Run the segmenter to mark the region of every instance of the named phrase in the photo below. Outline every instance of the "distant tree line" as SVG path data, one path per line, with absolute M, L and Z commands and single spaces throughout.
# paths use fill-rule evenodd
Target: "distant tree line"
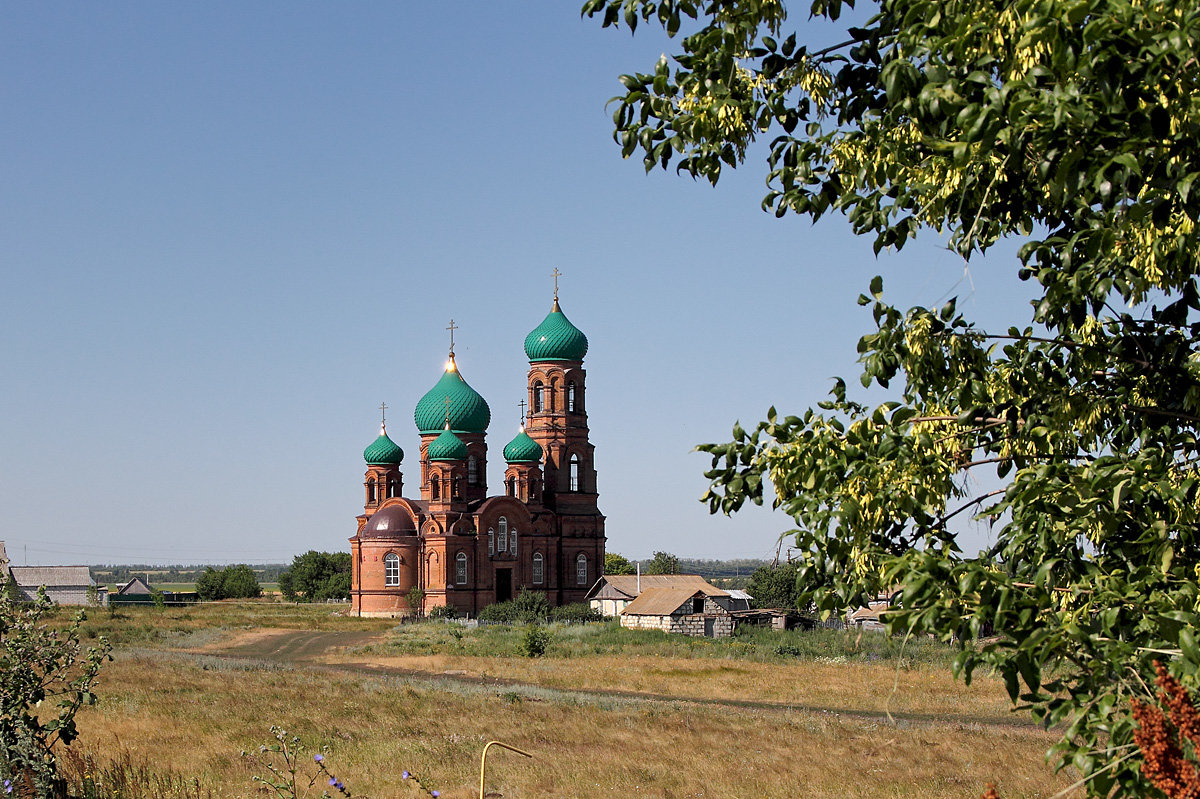
M 134 564 L 130 565 L 107 565 L 90 567 L 91 576 L 99 583 L 112 584 L 123 584 L 136 577 L 146 579 L 149 572 L 151 585 L 155 582 L 176 583 L 198 583 L 206 570 L 212 568 L 220 570 L 225 566 L 216 564 L 195 566 L 181 565 L 165 565 Z M 286 564 L 254 564 L 249 566 L 259 583 L 270 583 L 277 582 L 280 574 L 286 568 Z
M 769 565 L 769 561 L 761 559 L 733 559 L 729 560 L 681 558 L 669 552 L 655 551 L 650 559 L 641 561 L 643 574 L 697 574 L 710 581 L 721 580 L 739 581 L 745 582 L 756 569 Z M 605 557 L 604 573 L 611 575 L 632 574 L 636 572 L 635 562 L 615 552 L 608 552 Z

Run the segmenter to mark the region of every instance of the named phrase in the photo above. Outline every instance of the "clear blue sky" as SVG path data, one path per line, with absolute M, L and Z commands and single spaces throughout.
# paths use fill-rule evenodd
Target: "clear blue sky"
M 689 451 L 699 442 L 725 440 L 733 421 L 756 422 L 771 404 L 795 412 L 822 400 L 834 375 L 856 376 L 855 343 L 871 319 L 853 300 L 879 272 L 897 304 L 935 303 L 954 293 L 982 320 L 1028 320 L 1010 251 L 970 269 L 932 238 L 880 258 L 838 218 L 777 220 L 759 210 L 765 172 L 761 153 L 715 188 L 620 160 L 605 103 L 620 91 L 619 74 L 649 68 L 667 46 L 650 31 L 632 38 L 580 19 L 576 2 L 518 3 L 10 3 L 0 6 L 0 514 L 0 538 L 22 563 L 202 562 L 285 561 L 306 549 L 345 550 L 362 507 L 363 448 L 377 435 L 379 402 L 389 403 L 389 433 L 406 451 L 406 488 L 415 487 L 417 440 L 411 409 L 442 373 L 450 318 L 457 322 L 458 365 L 492 407 L 490 485 L 501 485 L 501 449 L 517 430 L 527 367 L 521 342 L 550 309 L 553 268 L 560 268 L 562 309 L 588 336 L 589 416 L 610 550 L 639 558 L 661 548 L 688 557 L 770 557 L 789 519 L 763 510 L 713 518 L 699 501 L 707 458 Z

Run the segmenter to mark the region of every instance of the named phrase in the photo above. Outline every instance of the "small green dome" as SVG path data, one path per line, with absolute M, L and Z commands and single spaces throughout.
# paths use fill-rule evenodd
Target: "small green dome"
M 562 312 L 556 298 L 551 311 L 541 324 L 527 335 L 524 346 L 529 362 L 556 361 L 582 361 L 588 349 L 587 337 L 568 320 Z
M 458 461 L 465 460 L 468 456 L 467 445 L 450 430 L 446 428 L 429 446 L 427 450 L 428 461 Z
M 540 445 L 535 441 L 522 429 L 515 438 L 504 447 L 503 455 L 507 463 L 539 463 L 543 453 Z
M 445 427 L 448 409 L 450 430 L 468 433 L 484 433 L 490 422 L 490 410 L 485 400 L 467 384 L 459 372 L 452 355 L 445 373 L 434 387 L 421 398 L 414 411 L 414 420 L 419 432 L 424 434 L 437 432 Z M 446 397 L 450 400 L 447 408 Z
M 380 436 L 364 450 L 363 456 L 368 465 L 397 465 L 402 462 L 404 455 L 403 450 L 390 439 L 385 429 L 381 427 Z

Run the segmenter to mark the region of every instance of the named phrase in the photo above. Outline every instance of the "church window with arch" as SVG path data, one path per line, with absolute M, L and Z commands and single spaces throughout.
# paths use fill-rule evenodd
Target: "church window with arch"
M 567 385 L 566 406 L 566 410 L 571 413 L 575 413 L 579 411 L 578 407 L 576 385 L 574 381 L 569 381 Z
M 495 529 L 488 529 L 488 552 L 489 556 L 493 556 L 495 553 Z
M 385 585 L 390 587 L 399 586 L 400 582 L 400 557 L 395 553 L 389 553 L 384 557 L 385 577 Z
M 532 582 L 537 585 L 541 585 L 544 581 L 544 556 L 539 552 L 533 554 L 532 565 Z
M 499 517 L 497 525 L 498 530 L 497 543 L 497 552 L 506 552 L 508 548 L 508 523 L 506 517 Z
M 435 474 L 430 476 L 430 496 L 432 500 L 438 500 L 440 497 L 440 482 L 438 474 Z
M 534 382 L 533 389 L 532 404 L 534 413 L 541 413 L 544 409 L 544 384 L 539 380 Z
M 470 455 L 467 462 L 468 472 L 468 485 L 475 486 L 479 484 L 479 475 L 478 462 L 475 455 Z
M 518 532 L 516 528 L 511 530 L 509 543 L 510 549 L 510 554 L 515 557 L 518 553 Z
M 580 461 L 577 453 L 570 456 L 569 467 L 569 490 L 574 492 L 581 491 L 580 478 Z
M 577 584 L 582 586 L 587 584 L 588 570 L 588 560 L 586 554 L 580 552 L 576 560 L 576 578 Z
M 507 495 L 511 497 L 516 495 L 516 479 L 514 476 L 510 476 L 506 482 L 507 488 Z
M 400 496 L 400 483 L 397 477 L 391 476 L 388 481 L 387 494 L 388 498 L 394 498 Z
M 456 557 L 456 585 L 465 585 L 467 582 L 467 555 L 463 552 L 459 552 Z
M 367 480 L 367 494 L 369 503 L 373 503 L 377 501 L 377 485 L 375 480 L 373 477 Z

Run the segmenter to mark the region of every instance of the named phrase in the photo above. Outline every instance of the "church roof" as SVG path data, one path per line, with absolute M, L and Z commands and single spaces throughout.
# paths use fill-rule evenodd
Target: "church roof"
M 449 429 L 445 429 L 429 446 L 427 450 L 427 458 L 431 461 L 458 461 L 465 460 L 469 454 L 466 444 Z
M 364 450 L 364 459 L 368 465 L 397 465 L 402 462 L 404 455 L 402 448 L 393 442 L 387 434 L 385 429 L 382 425 L 377 439 Z
M 530 362 L 557 361 L 582 361 L 587 352 L 588 346 L 587 337 L 569 321 L 562 311 L 556 297 L 551 311 L 538 327 L 529 333 L 525 340 L 524 348 Z
M 468 385 L 459 372 L 453 356 L 451 355 L 444 374 L 433 388 L 421 398 L 414 411 L 414 421 L 421 434 L 433 433 L 444 428 L 448 419 L 451 431 L 470 433 L 484 433 L 490 422 L 490 409 L 481 395 Z
M 522 429 L 517 436 L 504 447 L 503 452 L 504 459 L 508 463 L 539 463 L 543 453 L 540 445 L 535 441 Z
M 415 521 L 409 511 L 401 505 L 390 505 L 378 511 L 369 518 L 360 534 L 360 538 L 379 538 L 418 535 Z

